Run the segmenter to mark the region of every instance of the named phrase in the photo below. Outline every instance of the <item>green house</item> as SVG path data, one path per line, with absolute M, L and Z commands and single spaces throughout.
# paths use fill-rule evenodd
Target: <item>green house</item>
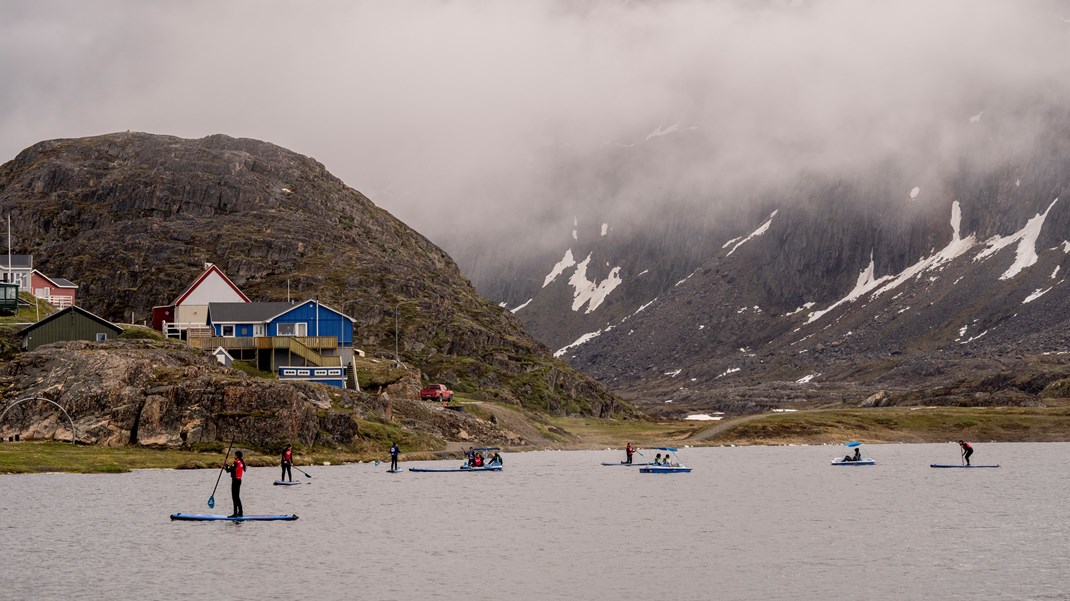
M 0 282 L 0 313 L 7 314 L 13 314 L 17 312 L 18 308 L 18 301 L 19 285 L 15 283 Z
M 77 306 L 72 306 L 55 313 L 19 332 L 24 350 L 33 350 L 45 344 L 64 341 L 101 341 L 118 336 L 123 329 Z

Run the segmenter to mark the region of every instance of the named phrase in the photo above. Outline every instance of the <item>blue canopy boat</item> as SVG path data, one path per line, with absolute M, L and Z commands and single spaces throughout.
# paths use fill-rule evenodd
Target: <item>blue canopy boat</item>
M 409 472 L 432 472 L 436 473 L 455 472 L 499 472 L 503 470 L 502 462 L 496 461 L 478 467 L 469 465 L 466 463 L 458 467 L 450 468 L 414 467 L 409 468 Z M 473 452 L 497 452 L 502 449 L 493 447 L 472 448 Z
M 670 447 L 652 447 L 647 450 L 662 451 L 666 451 L 665 463 L 659 463 L 655 460 L 654 465 L 644 466 L 639 469 L 640 473 L 688 473 L 692 471 L 692 468 L 684 466 L 679 460 L 679 458 L 676 454 L 679 449 Z M 674 463 L 668 456 L 669 452 L 678 459 Z
M 860 457 L 857 459 L 850 458 L 846 457 L 839 457 L 831 460 L 831 465 L 836 466 L 871 466 L 877 464 L 876 460 L 871 457 Z M 854 441 L 844 443 L 844 446 L 850 448 L 859 448 L 862 443 Z

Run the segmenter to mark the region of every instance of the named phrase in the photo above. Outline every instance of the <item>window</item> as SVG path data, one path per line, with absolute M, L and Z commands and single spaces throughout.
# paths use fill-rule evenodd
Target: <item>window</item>
M 234 337 L 235 333 L 233 325 L 221 325 L 221 335 L 224 337 Z
M 307 323 L 279 323 L 277 327 L 277 336 L 298 336 L 300 337 L 307 336 Z

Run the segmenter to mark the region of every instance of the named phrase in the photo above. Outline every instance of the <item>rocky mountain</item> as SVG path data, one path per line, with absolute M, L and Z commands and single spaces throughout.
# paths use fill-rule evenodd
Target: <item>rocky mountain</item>
M 578 413 L 608 416 L 626 410 L 602 386 L 551 355 L 547 347 L 529 338 L 518 320 L 478 294 L 446 253 L 328 172 L 318 161 L 265 142 L 215 135 L 198 140 L 131 132 L 76 139 L 53 140 L 36 144 L 0 167 L 0 207 L 11 216 L 13 252 L 34 255 L 35 265 L 47 273 L 78 282 L 80 305 L 110 320 L 144 322 L 153 306 L 169 303 L 201 272 L 206 261 L 216 264 L 255 301 L 315 298 L 355 318 L 355 343 L 368 353 L 393 357 L 396 324 L 401 357 L 421 369 L 429 379 L 448 383 L 458 390 L 557 414 Z
M 1013 143 L 993 124 L 1000 114 L 961 118 L 965 150 L 928 166 L 893 156 L 852 172 L 802 172 L 775 184 L 738 191 L 734 202 L 693 203 L 677 211 L 647 212 L 643 221 L 618 218 L 606 206 L 576 206 L 570 233 L 562 232 L 557 252 L 509 258 L 502 274 L 479 272 L 478 287 L 507 306 L 560 355 L 622 395 L 652 410 L 674 414 L 699 410 L 740 412 L 787 407 L 789 402 L 826 402 L 1000 404 L 1036 403 L 1044 396 L 1066 397 L 1064 379 L 1069 377 L 1070 299 L 1065 284 L 1070 257 L 1070 112 L 1035 106 L 1037 128 L 1026 144 Z M 669 151 L 666 145 L 689 144 L 683 131 L 678 142 L 666 136 L 627 152 L 648 157 Z

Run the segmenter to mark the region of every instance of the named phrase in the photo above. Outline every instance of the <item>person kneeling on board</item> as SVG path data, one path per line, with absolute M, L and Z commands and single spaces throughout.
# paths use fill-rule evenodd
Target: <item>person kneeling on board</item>
M 240 497 L 240 491 L 242 480 L 246 467 L 243 460 L 243 452 L 239 450 L 235 452 L 235 460 L 231 465 L 226 467 L 226 471 L 231 474 L 232 480 L 232 498 L 234 506 L 234 510 L 233 514 L 227 517 L 243 517 L 243 509 Z
M 973 453 L 972 446 L 967 442 L 963 440 L 959 440 L 958 443 L 962 451 L 962 457 L 964 461 L 966 466 L 970 466 L 970 457 Z

